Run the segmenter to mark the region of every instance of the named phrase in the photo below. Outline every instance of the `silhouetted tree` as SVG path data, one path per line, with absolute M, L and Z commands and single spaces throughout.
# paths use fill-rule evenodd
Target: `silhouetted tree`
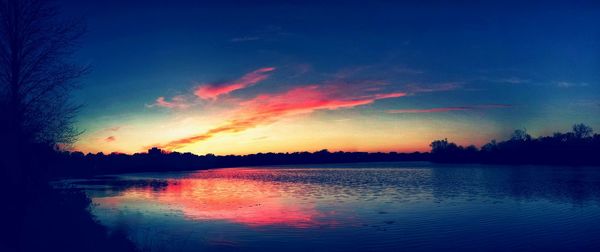
M 50 187 L 47 183 L 48 167 L 57 167 L 61 155 L 55 151 L 56 145 L 73 143 L 79 133 L 73 128 L 72 120 L 78 107 L 69 102 L 70 91 L 75 87 L 75 80 L 87 72 L 87 68 L 69 62 L 70 57 L 84 31 L 81 22 L 64 20 L 59 17 L 57 7 L 49 0 L 0 0 L 0 120 L 0 140 L 0 178 L 4 179 L 0 185 L 0 197 L 3 201 L 0 213 L 4 218 L 0 227 L 0 251 L 131 251 L 135 249 L 132 243 L 123 236 L 114 239 L 102 226 L 95 222 L 88 211 L 90 201 L 83 193 L 73 194 Z
M 442 140 L 438 140 L 434 141 L 430 144 L 432 157 L 434 160 L 441 161 L 451 161 L 455 160 L 462 159 L 464 155 L 470 155 L 466 153 L 468 153 L 476 152 L 478 150 L 473 146 L 469 146 L 469 151 L 467 152 L 465 150 L 463 147 L 451 142 L 446 139 Z
M 531 137 L 525 130 L 515 130 L 510 139 L 505 141 L 497 142 L 493 140 L 489 143 L 483 145 L 479 151 L 473 146 L 464 147 L 451 143 L 446 140 L 438 140 L 431 143 L 431 157 L 433 161 L 448 162 L 473 162 L 496 163 L 525 164 L 582 165 L 600 165 L 600 135 L 594 134 L 592 128 L 583 124 L 575 124 L 572 128 L 573 132 L 562 133 L 558 132 L 550 136 L 543 136 L 535 138 Z
M 3 171 L 7 172 L 9 178 L 20 179 L 25 166 L 31 166 L 30 157 L 23 157 L 25 150 L 32 152 L 32 145 L 55 147 L 59 144 L 68 144 L 73 142 L 78 134 L 71 123 L 77 109 L 69 100 L 70 91 L 74 88 L 77 79 L 87 72 L 86 67 L 71 63 L 69 59 L 85 30 L 81 22 L 64 20 L 59 17 L 57 7 L 45 0 L 0 0 L 0 112 L 2 116 L 1 137 L 5 142 L 0 150 L 11 157 L 2 159 Z M 6 171 L 8 166 L 10 171 Z
M 494 140 L 496 139 L 492 140 L 488 143 L 484 145 L 481 147 L 481 151 L 485 152 L 489 152 L 496 151 L 498 147 L 496 140 Z
M 581 139 L 582 138 L 586 138 L 592 136 L 593 132 L 593 129 L 590 127 L 582 123 L 578 124 L 573 125 L 572 129 L 575 136 L 576 137 Z
M 528 134 L 526 129 L 517 129 L 512 133 L 511 138 L 512 141 L 526 141 L 531 140 L 531 136 Z
M 436 153 L 441 153 L 453 147 L 455 147 L 455 144 L 453 143 L 449 143 L 447 139 L 442 139 L 444 140 L 437 140 L 433 141 L 430 145 L 431 149 L 431 152 L 435 154 Z

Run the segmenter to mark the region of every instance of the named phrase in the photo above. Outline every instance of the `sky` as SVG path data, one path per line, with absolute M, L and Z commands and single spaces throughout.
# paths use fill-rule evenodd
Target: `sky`
M 524 3 L 505 1 L 485 4 L 375 1 L 332 1 L 325 3 L 302 1 L 217 2 L 197 1 L 92 1 L 59 0 L 65 15 L 85 18 L 88 31 L 72 60 L 91 67 L 92 72 L 80 80 L 80 88 L 74 92 L 74 102 L 83 104 L 75 126 L 84 132 L 72 148 L 83 152 L 130 153 L 143 152 L 153 146 L 180 152 L 227 154 L 328 150 L 333 151 L 428 151 L 431 140 L 447 138 L 459 144 L 480 146 L 492 139 L 506 139 L 514 129 L 525 129 L 534 136 L 569 130 L 573 123 L 585 123 L 600 131 L 600 4 L 589 2 L 556 2 Z

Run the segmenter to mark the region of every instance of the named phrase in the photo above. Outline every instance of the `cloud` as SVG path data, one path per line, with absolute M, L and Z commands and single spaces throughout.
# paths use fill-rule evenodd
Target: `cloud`
M 188 102 L 188 101 L 186 97 L 182 95 L 177 96 L 173 97 L 171 101 L 167 101 L 163 96 L 157 98 L 154 104 L 150 105 L 150 107 L 156 106 L 174 109 L 183 109 L 187 108 L 192 105 Z
M 581 100 L 576 100 L 572 101 L 571 106 L 581 107 L 596 108 L 600 108 L 600 101 L 587 99 L 579 99 Z
M 158 97 L 153 104 L 145 106 L 149 107 L 160 107 L 174 109 L 186 109 L 194 105 L 199 104 L 197 98 L 213 100 L 222 95 L 228 94 L 228 93 L 251 86 L 269 77 L 269 73 L 276 69 L 273 67 L 265 67 L 246 74 L 239 79 L 231 82 L 219 83 L 211 83 L 198 86 L 193 90 L 193 94 L 174 96 L 170 101 L 163 96 Z
M 346 77 L 354 75 L 356 71 L 363 71 L 359 69 L 350 69 L 345 72 L 337 73 L 331 80 L 318 84 L 298 86 L 279 92 L 259 94 L 249 99 L 220 99 L 218 104 L 225 102 L 228 106 L 236 109 L 228 111 L 229 118 L 221 124 L 202 133 L 173 140 L 162 144 L 152 145 L 160 148 L 171 151 L 180 149 L 192 144 L 204 141 L 221 134 L 228 134 L 241 132 L 259 126 L 273 123 L 284 117 L 311 113 L 321 110 L 335 110 L 349 108 L 371 104 L 378 100 L 402 97 L 425 92 L 436 92 L 454 90 L 463 86 L 461 82 L 451 82 L 432 85 L 406 85 L 406 91 L 395 91 L 391 90 L 394 86 L 384 81 L 370 78 L 361 78 L 348 82 Z M 275 69 L 274 67 L 265 67 L 246 74 L 237 80 L 223 83 L 210 83 L 198 86 L 194 90 L 195 97 L 205 100 L 211 100 L 215 101 L 221 96 L 256 84 L 268 78 Z M 156 103 L 164 107 L 182 107 L 177 102 L 185 99 L 167 101 L 160 96 Z
M 106 128 L 105 131 L 110 131 L 114 132 L 118 131 L 121 127 L 122 126 L 116 126 L 114 127 Z
M 487 105 L 462 106 L 460 107 L 443 107 L 439 108 L 421 109 L 406 109 L 392 110 L 388 110 L 387 113 L 397 114 L 412 113 L 437 113 L 442 112 L 459 111 L 463 111 L 483 109 L 506 108 L 512 107 L 512 105 L 500 104 L 489 104 Z
M 116 141 L 116 137 L 114 136 L 110 136 L 106 138 L 103 140 L 106 142 L 111 142 Z
M 575 83 L 577 82 L 559 81 L 555 83 L 557 84 L 556 85 L 561 88 L 581 87 L 585 87 L 589 85 L 589 84 L 585 82 Z
M 518 77 L 508 77 L 510 78 L 501 79 L 498 81 L 502 83 L 515 84 L 519 84 L 528 83 L 531 81 L 527 79 L 523 79 Z
M 242 89 L 253 85 L 266 79 L 271 75 L 268 74 L 276 69 L 273 67 L 265 67 L 246 74 L 239 79 L 232 82 L 221 83 L 217 84 L 206 84 L 198 86 L 194 91 L 194 94 L 198 97 L 202 99 L 215 99 L 219 96 L 227 94 L 236 90 Z
M 446 108 L 441 108 L 421 109 L 407 109 L 393 110 L 389 110 L 386 112 L 395 114 L 408 113 L 435 113 L 440 112 L 459 111 L 470 110 L 473 108 L 463 107 L 444 107 Z
M 291 67 L 294 73 L 292 74 L 292 78 L 300 76 L 310 72 L 313 71 L 313 66 L 309 64 L 305 63 L 301 64 L 298 64 L 294 65 Z
M 232 118 L 222 125 L 211 129 L 204 133 L 172 141 L 163 145 L 159 145 L 160 148 L 171 150 L 178 149 L 190 144 L 206 140 L 213 137 L 218 134 L 241 132 L 255 127 L 261 125 L 272 123 L 285 116 L 304 114 L 309 114 L 318 110 L 334 110 L 353 107 L 370 104 L 378 100 L 407 96 L 406 92 L 368 93 L 355 87 L 353 88 L 343 84 L 327 84 L 325 85 L 307 85 L 293 88 L 283 92 L 277 93 L 261 94 L 251 99 L 239 102 L 239 109 L 235 111 Z
M 397 66 L 392 68 L 392 71 L 399 74 L 411 74 L 413 75 L 422 74 L 425 72 L 422 70 L 416 69 L 408 67 L 402 66 Z
M 443 83 L 432 85 L 424 86 L 412 84 L 406 85 L 405 87 L 409 92 L 414 93 L 423 93 L 432 92 L 449 91 L 461 88 L 464 84 L 461 82 L 446 82 L 448 83 Z

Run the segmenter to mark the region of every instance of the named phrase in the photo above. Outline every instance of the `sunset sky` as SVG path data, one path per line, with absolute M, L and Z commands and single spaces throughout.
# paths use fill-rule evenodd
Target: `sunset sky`
M 504 139 L 516 128 L 525 128 L 534 136 L 569 130 L 572 124 L 583 122 L 600 131 L 600 5 L 595 3 L 577 4 L 550 3 L 538 4 L 509 3 L 480 5 L 397 3 L 372 1 L 311 4 L 301 1 L 285 4 L 274 1 L 211 4 L 200 1 L 89 1 L 60 0 L 67 15 L 85 17 L 89 30 L 73 60 L 91 66 L 92 72 L 82 80 L 74 100 L 84 105 L 77 119 L 77 127 L 85 131 L 73 148 L 85 152 L 142 152 L 154 145 L 171 151 L 224 154 L 242 154 L 265 152 L 313 151 L 326 148 L 333 151 L 426 151 L 431 140 L 443 138 L 462 144 L 480 145 L 492 139 Z

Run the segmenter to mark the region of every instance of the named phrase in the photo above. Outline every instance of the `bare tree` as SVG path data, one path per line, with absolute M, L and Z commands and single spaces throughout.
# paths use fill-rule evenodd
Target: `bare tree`
M 5 122 L 4 139 L 22 143 L 40 143 L 54 145 L 61 143 L 70 143 L 74 141 L 78 132 L 73 128 L 72 120 L 77 107 L 69 102 L 70 91 L 74 88 L 77 79 L 87 72 L 87 68 L 70 62 L 70 58 L 85 30 L 81 22 L 70 20 L 64 20 L 59 17 L 57 7 L 47 0 L 0 0 L 0 104 Z
M 33 176 L 37 173 L 26 171 L 37 166 L 31 162 L 31 153 L 35 152 L 29 147 L 42 145 L 55 147 L 61 144 L 69 144 L 76 140 L 78 133 L 73 125 L 73 119 L 78 108 L 69 101 L 71 91 L 76 85 L 76 80 L 88 71 L 86 67 L 71 63 L 71 57 L 85 31 L 81 21 L 61 19 L 57 6 L 50 0 L 0 0 L 0 116 L 2 121 L 0 125 L 0 137 L 3 142 L 0 146 L 0 150 L 4 157 L 0 159 L 0 168 L 14 181 L 21 181 L 24 177 Z

